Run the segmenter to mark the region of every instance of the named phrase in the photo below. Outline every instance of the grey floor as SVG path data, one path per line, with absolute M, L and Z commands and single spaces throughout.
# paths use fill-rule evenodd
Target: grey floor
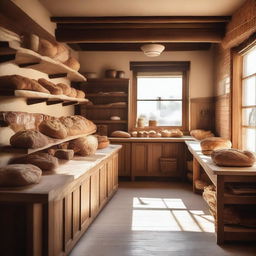
M 182 183 L 136 182 L 123 182 L 119 184 L 119 189 L 115 195 L 95 220 L 70 254 L 72 256 L 177 256 L 218 256 L 235 255 L 239 256 L 248 255 L 256 255 L 256 244 L 229 244 L 221 247 L 216 244 L 216 237 L 214 231 L 214 225 L 212 217 L 207 210 L 207 206 L 200 195 L 193 194 L 191 185 Z

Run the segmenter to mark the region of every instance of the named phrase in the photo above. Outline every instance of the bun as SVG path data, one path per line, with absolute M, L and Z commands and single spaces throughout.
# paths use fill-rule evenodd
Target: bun
M 71 56 L 70 58 L 69 56 L 69 59 L 63 63 L 72 69 L 76 71 L 78 71 L 80 68 L 80 64 L 77 59 Z
M 117 130 L 117 131 L 112 132 L 111 135 L 113 137 L 128 138 L 132 137 L 131 136 L 128 132 L 122 131 Z
M 69 94 L 66 95 L 70 97 L 76 98 L 77 94 L 77 90 L 75 88 L 71 87 L 71 90 Z
M 201 141 L 200 143 L 202 151 L 202 153 L 206 155 L 210 155 L 212 152 L 212 151 L 220 149 L 226 149 L 231 148 L 232 144 L 230 140 L 219 137 L 210 137 Z
M 68 49 L 62 44 L 58 43 L 56 44 L 57 50 L 57 52 L 55 56 L 54 55 L 54 60 L 55 60 L 59 61 L 63 63 L 67 61 L 69 58 L 69 53 Z
M 177 129 L 171 129 L 170 132 L 170 137 L 182 137 L 183 136 L 183 132 L 181 130 Z
M 76 97 L 77 98 L 85 98 L 85 93 L 81 90 L 76 90 L 76 94 L 77 92 Z
M 252 167 L 256 160 L 255 154 L 249 151 L 243 151 L 236 149 L 222 149 L 212 152 L 211 157 L 213 161 L 216 165 L 222 166 L 239 167 Z
M 40 182 L 42 172 L 41 169 L 36 166 L 28 164 L 11 164 L 13 165 L 8 165 L 4 167 L 0 168 L 0 186 L 3 187 L 7 187 L 24 186 L 32 184 L 35 184 Z
M 57 84 L 56 85 L 56 86 L 62 89 L 63 93 L 63 94 L 68 96 L 71 92 L 71 87 L 68 85 L 63 83 L 59 83 Z
M 53 120 L 46 120 L 40 123 L 39 128 L 40 132 L 41 132 L 46 135 L 53 138 L 62 139 L 66 138 L 68 134 L 67 129 L 62 123 L 60 120 L 56 119 L 51 119 Z
M 137 137 L 138 133 L 137 131 L 134 131 L 130 133 L 131 135 L 131 137 Z
M 45 88 L 52 94 L 55 95 L 59 95 L 63 94 L 63 90 L 61 89 L 62 88 L 49 81 L 43 78 L 39 78 L 41 79 L 38 79 L 38 83 L 42 85 Z
M 107 136 L 104 136 L 96 135 L 96 137 L 98 141 L 98 149 L 102 149 L 108 147 L 110 143 Z
M 53 44 L 47 40 L 43 39 L 39 39 L 39 42 L 38 53 L 42 55 L 43 56 L 47 56 L 51 58 L 53 58 L 57 53 L 57 47 Z
M 208 131 L 200 129 L 195 129 L 197 130 L 191 130 L 190 133 L 191 136 L 198 140 L 202 140 L 209 137 L 214 137 L 214 134 L 210 131 Z
M 163 130 L 161 131 L 160 132 L 162 137 L 170 137 L 171 136 L 171 132 L 168 130 Z

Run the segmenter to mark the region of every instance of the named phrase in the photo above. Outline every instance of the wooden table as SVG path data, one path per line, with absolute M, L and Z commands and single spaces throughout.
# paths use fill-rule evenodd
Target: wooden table
M 222 244 L 226 241 L 241 241 L 248 240 L 252 241 L 256 240 L 256 229 L 251 228 L 247 228 L 236 226 L 227 226 L 223 221 L 223 210 L 225 205 L 256 205 L 256 195 L 238 195 L 232 194 L 227 192 L 226 187 L 227 183 L 241 183 L 241 182 L 250 184 L 256 182 L 256 164 L 252 167 L 220 167 L 215 165 L 212 160 L 210 156 L 203 155 L 201 149 L 199 141 L 186 141 L 189 150 L 193 156 L 193 187 L 194 193 L 196 190 L 194 185 L 194 181 L 200 177 L 200 172 L 201 168 L 202 168 L 216 187 L 216 194 L 217 206 L 216 217 L 217 227 L 216 225 L 217 243 Z

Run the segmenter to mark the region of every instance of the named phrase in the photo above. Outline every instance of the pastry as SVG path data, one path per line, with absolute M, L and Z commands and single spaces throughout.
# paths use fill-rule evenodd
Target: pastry
M 81 90 L 76 90 L 76 94 L 77 92 L 76 97 L 77 98 L 85 98 L 85 93 Z
M 52 94 L 55 95 L 59 95 L 63 94 L 63 90 L 61 89 L 62 88 L 49 81 L 43 78 L 39 78 L 41 79 L 38 79 L 38 83 L 42 85 L 45 88 Z
M 63 94 L 68 96 L 71 92 L 71 86 L 63 83 L 59 83 L 57 84 L 56 85 L 56 86 L 62 89 Z

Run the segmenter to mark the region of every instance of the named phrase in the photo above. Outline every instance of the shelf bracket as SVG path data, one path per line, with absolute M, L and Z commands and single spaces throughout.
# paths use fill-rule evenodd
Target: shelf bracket
M 36 104 L 40 103 L 45 102 L 49 99 L 45 98 L 41 98 L 39 99 L 27 99 L 27 104 L 30 105 Z
M 65 106 L 73 105 L 77 105 L 80 103 L 77 101 L 71 101 L 67 102 L 63 102 L 62 105 Z
M 47 76 L 51 79 L 65 77 L 67 77 L 67 73 L 59 73 L 57 74 L 50 74 Z
M 47 101 L 46 104 L 48 105 L 52 105 L 56 104 L 63 103 L 63 100 L 54 100 L 50 101 Z

